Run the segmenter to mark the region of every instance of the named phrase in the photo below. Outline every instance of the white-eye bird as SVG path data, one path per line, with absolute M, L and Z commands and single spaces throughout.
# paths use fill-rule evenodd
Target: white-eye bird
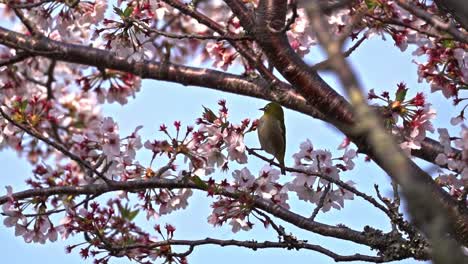
M 258 136 L 260 143 L 262 149 L 268 153 L 273 155 L 278 161 L 281 166 L 281 172 L 284 176 L 285 172 L 284 161 L 286 142 L 285 132 L 284 113 L 281 105 L 275 102 L 272 102 L 267 104 L 264 108 L 258 109 L 263 111 L 264 113 L 262 117 L 259 120 L 257 128 Z

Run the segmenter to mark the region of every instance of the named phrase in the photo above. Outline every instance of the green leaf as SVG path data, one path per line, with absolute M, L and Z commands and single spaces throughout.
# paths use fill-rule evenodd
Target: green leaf
M 124 10 L 123 15 L 124 17 L 128 17 L 132 14 L 133 10 L 133 7 L 129 6 L 126 6 L 128 7 Z
M 378 1 L 374 0 L 365 0 L 366 6 L 367 4 L 368 9 L 372 10 L 376 8 L 378 5 L 379 7 L 379 5 Z
M 222 124 L 221 125 L 221 133 L 223 133 L 225 129 L 227 129 L 229 127 L 230 123 L 228 121 Z
M 208 187 L 208 185 L 202 180 L 201 179 L 201 178 L 195 175 L 196 176 L 191 177 L 191 179 L 196 186 L 202 189 L 207 189 Z
M 445 39 L 447 40 L 443 40 L 442 43 L 443 47 L 448 48 L 454 48 L 455 46 L 455 42 L 452 40 L 451 40 Z
M 210 109 L 204 106 L 203 105 L 204 110 L 203 117 L 209 121 L 209 122 L 213 122 L 218 118 L 214 112 Z
M 408 89 L 406 88 L 401 88 L 403 89 L 398 89 L 396 93 L 396 101 L 403 102 L 405 99 L 407 92 Z
M 140 210 L 133 210 L 135 211 L 130 211 L 128 219 L 131 221 L 138 215 L 139 211 Z
M 125 207 L 123 207 L 119 204 L 118 206 L 120 214 L 121 214 L 122 218 L 126 219 L 130 221 L 131 221 L 136 217 L 139 212 L 139 210 L 138 209 L 133 211 L 127 206 L 129 205 L 125 205 Z
M 21 112 L 24 112 L 26 109 L 28 105 L 28 101 L 26 100 L 25 100 L 21 102 L 19 106 L 19 107 L 21 110 Z

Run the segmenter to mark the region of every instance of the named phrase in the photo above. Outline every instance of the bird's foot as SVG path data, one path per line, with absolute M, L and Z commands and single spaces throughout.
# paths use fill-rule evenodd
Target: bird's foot
M 274 157 L 270 159 L 268 159 L 268 162 L 270 163 L 270 167 L 271 166 L 275 164 L 275 158 Z

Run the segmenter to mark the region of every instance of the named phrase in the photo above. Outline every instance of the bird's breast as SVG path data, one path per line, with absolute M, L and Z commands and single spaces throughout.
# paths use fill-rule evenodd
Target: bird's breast
M 280 121 L 268 115 L 265 115 L 260 118 L 257 129 L 259 141 L 262 149 L 271 154 L 276 155 L 279 151 L 282 143 L 284 139 L 282 137 L 282 130 L 281 126 Z

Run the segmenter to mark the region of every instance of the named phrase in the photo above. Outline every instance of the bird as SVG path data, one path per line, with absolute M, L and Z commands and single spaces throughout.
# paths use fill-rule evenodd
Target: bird
M 259 120 L 257 126 L 258 138 L 262 149 L 268 153 L 274 156 L 273 161 L 275 157 L 281 166 L 281 173 L 285 176 L 285 168 L 284 161 L 286 142 L 286 133 L 284 119 L 284 113 L 281 105 L 275 102 L 269 102 L 265 107 L 258 109 L 264 112 Z

